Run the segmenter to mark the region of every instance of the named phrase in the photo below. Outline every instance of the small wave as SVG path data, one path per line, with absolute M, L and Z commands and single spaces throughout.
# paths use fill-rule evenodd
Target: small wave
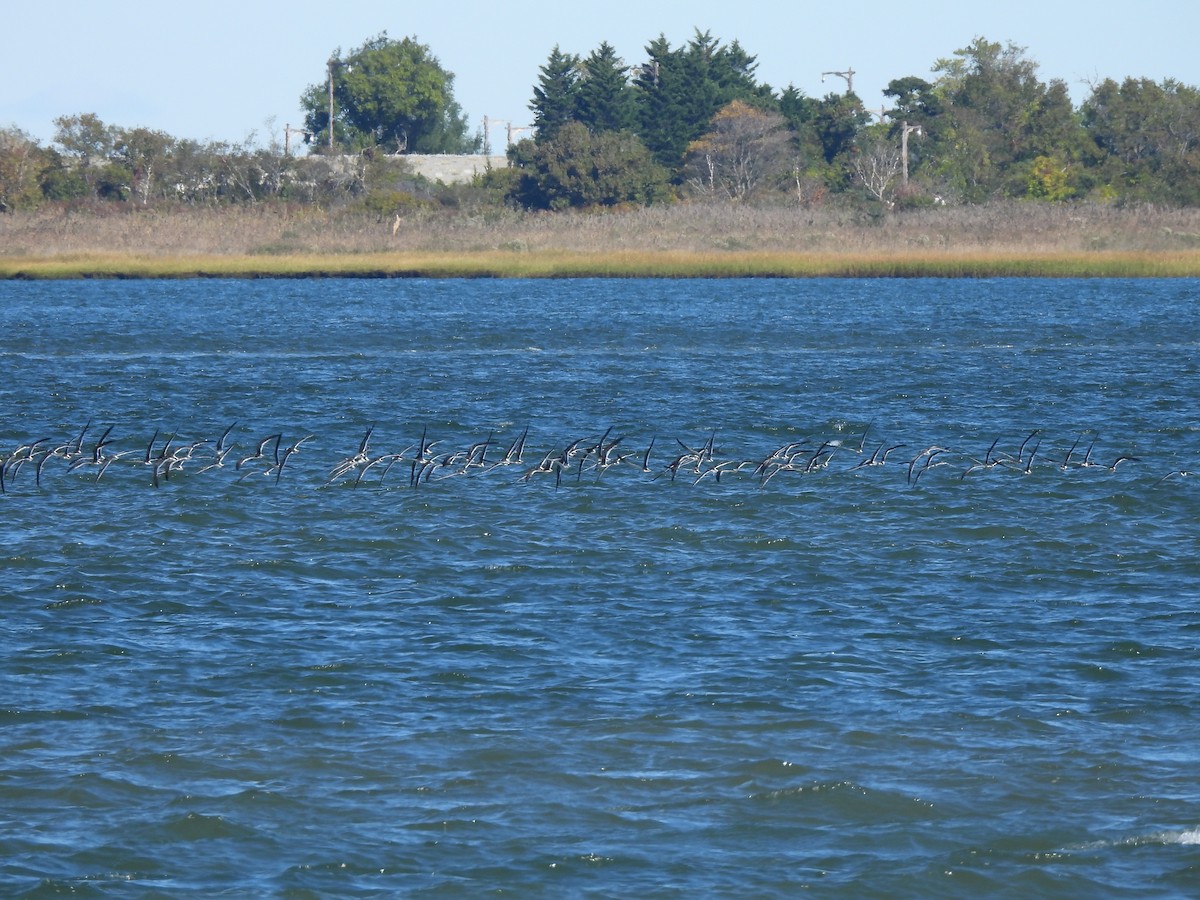
M 1190 829 L 1161 831 L 1114 840 L 1100 840 L 1077 845 L 1074 849 L 1087 851 L 1103 849 L 1113 847 L 1139 847 L 1151 845 L 1200 845 L 1200 827 Z
M 1118 846 L 1172 845 L 1176 844 L 1183 845 L 1193 845 L 1200 844 L 1200 827 L 1181 831 L 1170 830 L 1141 835 L 1114 842 Z

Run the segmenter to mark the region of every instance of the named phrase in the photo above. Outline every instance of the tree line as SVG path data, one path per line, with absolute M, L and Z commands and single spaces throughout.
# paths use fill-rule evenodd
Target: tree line
M 949 202 L 979 203 L 1001 198 L 1118 200 L 1200 205 L 1200 91 L 1174 80 L 1107 79 L 1091 86 L 1090 96 L 1076 109 L 1062 80 L 1043 81 L 1025 48 L 979 39 L 932 65 L 932 79 L 908 76 L 892 80 L 883 92 L 890 104 L 872 113 L 852 91 L 811 99 L 791 85 L 779 91 L 755 79 L 755 60 L 735 42 L 725 45 L 699 30 L 687 44 L 673 49 L 662 37 L 648 45 L 646 62 L 627 68 L 606 42 L 584 58 L 554 49 L 542 67 L 532 103 L 537 133 L 510 154 L 520 174 L 516 193 L 526 205 L 549 208 L 648 201 L 664 192 L 739 201 L 791 195 L 810 202 L 835 194 L 895 205 Z M 628 169 L 620 190 L 603 191 L 588 172 L 611 173 L 613 157 L 624 160 Z
M 1099 80 L 1077 109 L 1061 79 L 1043 80 L 1025 48 L 979 38 L 931 66 L 929 78 L 905 75 L 887 84 L 884 107 L 870 111 L 850 89 L 813 99 L 791 85 L 779 90 L 756 79 L 756 57 L 699 29 L 688 42 L 675 48 L 662 36 L 646 44 L 644 60 L 629 66 L 606 41 L 584 57 L 553 47 L 533 86 L 530 104 L 536 134 L 508 148 L 509 168 L 485 174 L 477 186 L 487 201 L 548 210 L 659 203 L 687 197 L 736 202 L 860 203 L 888 209 L 936 203 L 981 203 L 1001 197 L 1061 202 L 1076 199 L 1200 206 L 1200 90 L 1171 79 Z M 90 112 L 58 118 L 52 144 L 46 148 L 15 127 L 0 128 L 0 212 L 33 207 L 52 201 L 87 199 L 129 203 L 254 203 L 279 199 L 315 203 L 360 202 L 377 211 L 437 195 L 439 189 L 407 177 L 387 160 L 410 153 L 472 153 L 484 148 L 486 136 L 471 133 L 453 94 L 453 79 L 427 47 L 414 39 L 392 40 L 384 32 L 349 52 L 332 54 L 320 79 L 303 92 L 305 155 L 286 154 L 276 135 L 267 144 L 187 141 L 151 129 L 110 127 Z

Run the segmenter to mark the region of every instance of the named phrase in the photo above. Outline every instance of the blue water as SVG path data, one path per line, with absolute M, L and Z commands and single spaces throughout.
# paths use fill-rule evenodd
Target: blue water
M 1200 283 L 1193 281 L 817 281 L 241 281 L 0 283 L 0 616 L 0 893 L 9 896 L 481 896 L 792 896 L 807 888 L 830 896 L 1195 896 L 1200 886 L 1200 476 L 1200 398 Z

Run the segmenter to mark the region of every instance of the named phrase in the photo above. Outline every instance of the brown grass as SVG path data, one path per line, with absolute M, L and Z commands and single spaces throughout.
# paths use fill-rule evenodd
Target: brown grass
M 832 274 L 897 275 L 943 274 L 1200 275 L 1200 210 L 1016 203 L 914 210 L 876 218 L 832 209 L 682 204 L 602 213 L 425 212 L 402 221 L 394 236 L 391 222 L 363 214 L 296 205 L 160 209 L 131 207 L 58 208 L 0 216 L 0 275 L 34 277 L 187 275 L 614 275 L 799 275 Z

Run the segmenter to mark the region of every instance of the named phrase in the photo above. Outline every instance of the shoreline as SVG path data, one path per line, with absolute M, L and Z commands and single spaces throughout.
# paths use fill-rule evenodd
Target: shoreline
M 910 252 L 838 253 L 733 251 L 707 252 L 674 250 L 595 252 L 538 250 L 534 251 L 418 252 L 356 254 L 204 255 L 152 256 L 123 253 L 104 253 L 61 256 L 0 256 L 0 280 L 173 279 L 208 278 L 256 279 L 261 278 L 711 278 L 1200 278 L 1200 251 L 1116 251 L 1024 253 L 1020 252 Z

